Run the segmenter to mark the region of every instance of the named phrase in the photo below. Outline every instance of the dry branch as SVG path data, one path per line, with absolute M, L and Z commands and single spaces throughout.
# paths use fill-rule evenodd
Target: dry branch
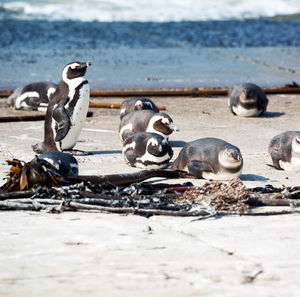
M 0 116 L 0 122 L 10 122 L 27 121 L 41 121 L 45 119 L 45 114 L 39 114 L 35 115 L 20 115 L 4 116 Z M 87 117 L 91 117 L 93 114 L 94 113 L 90 111 L 87 113 Z
M 116 109 L 120 109 L 121 104 L 112 103 L 102 102 L 98 102 L 92 101 L 94 102 L 90 102 L 89 105 L 90 108 L 107 108 Z M 166 106 L 157 106 L 159 110 L 166 110 Z

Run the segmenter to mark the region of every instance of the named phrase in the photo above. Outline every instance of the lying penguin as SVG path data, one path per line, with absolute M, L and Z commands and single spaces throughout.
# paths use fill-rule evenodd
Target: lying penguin
M 148 98 L 140 97 L 136 98 L 130 98 L 122 102 L 122 103 L 120 107 L 120 119 L 121 119 L 127 114 L 134 111 L 139 110 L 152 110 L 158 113 L 159 111 L 158 107 L 157 107 L 153 101 Z
M 268 104 L 268 100 L 263 91 L 260 87 L 254 84 L 250 83 L 246 83 L 241 85 L 235 86 L 228 94 L 228 104 L 230 109 L 232 113 L 239 116 L 248 117 L 253 117 L 262 115 L 266 110 Z
M 153 132 L 159 134 L 167 139 L 168 139 L 169 135 L 174 131 L 178 131 L 177 126 L 173 124 L 173 120 L 168 114 L 159 112 L 159 114 L 152 110 L 137 110 L 139 111 L 132 112 L 124 116 L 121 121 L 119 128 L 119 135 L 121 140 L 123 141 L 130 136 L 135 133 L 140 132 Z
M 8 97 L 6 101 L 7 105 L 16 109 L 17 110 L 35 110 L 46 111 L 49 102 L 53 96 L 57 85 L 51 82 L 35 82 L 18 88 Z
M 135 167 L 146 169 L 154 169 L 163 168 L 167 166 L 169 162 L 173 155 L 173 151 L 167 140 L 162 136 L 158 134 L 154 133 L 146 132 L 139 132 L 130 136 L 124 141 L 122 153 L 125 160 L 130 166 Z
M 239 177 L 242 171 L 243 163 L 243 159 L 240 150 L 236 147 L 220 139 L 214 138 L 202 138 L 185 144 L 176 160 L 174 162 L 171 167 L 176 170 L 186 171 L 190 174 L 197 177 L 212 180 L 229 180 L 235 177 Z
M 62 72 L 62 79 L 58 85 L 53 97 L 49 103 L 45 117 L 44 130 L 44 141 L 32 146 L 33 150 L 37 153 L 41 153 L 53 150 L 63 151 L 66 150 L 71 150 L 76 144 L 88 111 L 90 95 L 90 88 L 88 82 L 85 77 L 87 67 L 92 64 L 89 62 L 71 62 L 65 66 Z
M 276 136 L 272 139 L 269 145 L 268 150 L 269 154 L 272 158 L 273 166 L 277 169 L 282 170 L 300 172 L 300 131 L 287 131 Z
M 72 155 L 65 153 L 57 151 L 48 151 L 38 156 L 38 160 L 42 160 L 46 161 L 52 165 L 58 172 L 60 174 L 63 176 L 74 176 L 78 175 L 78 163 L 77 161 Z

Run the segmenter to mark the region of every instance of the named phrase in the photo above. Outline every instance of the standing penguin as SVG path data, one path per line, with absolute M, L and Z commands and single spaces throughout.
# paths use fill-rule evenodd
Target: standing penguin
M 130 166 L 146 169 L 154 169 L 163 168 L 167 166 L 169 162 L 173 155 L 173 151 L 167 140 L 159 134 L 147 132 L 139 132 L 134 134 L 127 138 L 124 142 L 122 153 L 125 160 Z
M 128 137 L 133 134 L 139 132 L 151 132 L 159 134 L 168 139 L 168 136 L 174 131 L 178 131 L 177 126 L 173 124 L 173 120 L 168 114 L 164 113 L 157 113 L 152 110 L 137 110 L 139 111 L 132 112 L 124 116 L 121 121 L 119 128 L 119 135 L 121 140 L 124 141 Z
M 57 85 L 51 82 L 35 82 L 18 88 L 7 98 L 6 102 L 8 106 L 13 107 L 17 110 L 46 110 L 49 102 L 53 95 L 57 86 Z
M 140 97 L 136 97 L 138 98 L 130 98 L 122 102 L 121 106 L 120 107 L 120 119 L 121 119 L 127 114 L 134 111 L 139 110 L 148 110 L 146 109 L 152 110 L 158 113 L 159 111 L 158 107 L 155 105 L 153 101 L 148 98 Z
M 75 146 L 83 125 L 85 121 L 88 110 L 90 94 L 90 88 L 88 82 L 85 77 L 84 78 L 87 68 L 92 63 L 88 62 L 71 62 L 65 66 L 62 72 L 62 79 L 58 85 L 53 97 L 47 109 L 44 127 L 44 141 L 32 146 L 33 150 L 37 153 L 41 153 L 52 150 L 56 150 L 61 151 L 66 150 L 70 150 Z
M 252 117 L 259 116 L 265 112 L 268 104 L 268 100 L 263 91 L 260 87 L 254 84 L 250 83 L 246 83 L 241 85 L 235 86 L 228 94 L 228 105 L 232 113 L 239 116 L 248 117 Z
M 272 159 L 273 165 L 276 169 L 282 170 L 300 172 L 300 131 L 287 131 L 276 136 L 272 139 L 268 147 L 268 151 Z
M 232 178 L 240 176 L 243 165 L 243 159 L 240 150 L 236 147 L 220 139 L 214 138 L 202 138 L 185 144 L 176 160 L 174 162 L 171 167 L 176 170 L 186 171 L 190 174 L 200 178 L 216 180 L 229 180 Z

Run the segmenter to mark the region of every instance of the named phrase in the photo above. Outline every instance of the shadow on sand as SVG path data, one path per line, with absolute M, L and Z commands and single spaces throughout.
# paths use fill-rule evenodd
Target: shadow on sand
M 283 112 L 266 112 L 264 113 L 262 113 L 264 114 L 260 116 L 263 118 L 274 118 L 283 116 L 285 113 Z
M 244 181 L 262 181 L 260 182 L 268 181 L 269 179 L 263 176 L 252 174 L 242 174 L 241 176 L 241 180 Z
M 100 155 L 115 154 L 122 154 L 122 151 L 120 150 L 97 150 L 95 151 L 90 151 L 89 153 L 92 155 Z
M 169 141 L 169 143 L 171 146 L 172 147 L 183 147 L 186 143 L 187 142 L 181 141 Z

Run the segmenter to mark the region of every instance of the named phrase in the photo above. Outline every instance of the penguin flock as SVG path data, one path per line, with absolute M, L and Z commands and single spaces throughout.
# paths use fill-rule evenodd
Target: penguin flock
M 185 144 L 171 165 L 169 165 L 174 153 L 168 139 L 173 132 L 179 130 L 167 113 L 161 112 L 152 100 L 143 97 L 124 100 L 120 108 L 119 136 L 123 146 L 122 153 L 125 162 L 130 166 L 144 169 L 163 168 L 169 167 L 175 170 L 184 171 L 198 178 L 213 180 L 228 180 L 241 175 L 243 166 L 243 158 L 239 148 L 221 139 L 209 137 L 195 140 Z M 90 96 L 90 90 L 88 82 L 85 76 L 87 68 L 92 63 L 75 61 L 67 64 L 62 70 L 62 78 L 58 85 L 46 82 L 33 83 L 19 88 L 7 99 L 7 104 L 15 109 L 38 110 L 47 107 L 44 125 L 44 141 L 31 146 L 35 152 L 41 155 L 37 158 L 48 162 L 64 175 L 78 175 L 78 165 L 76 160 L 72 155 L 61 153 L 65 151 L 72 151 L 76 144 L 87 114 Z M 228 93 L 228 108 L 234 116 L 250 117 L 261 116 L 266 110 L 269 101 L 261 88 L 251 82 L 233 87 Z M 274 169 L 300 172 L 300 131 L 288 131 L 275 136 L 271 139 L 268 149 Z

